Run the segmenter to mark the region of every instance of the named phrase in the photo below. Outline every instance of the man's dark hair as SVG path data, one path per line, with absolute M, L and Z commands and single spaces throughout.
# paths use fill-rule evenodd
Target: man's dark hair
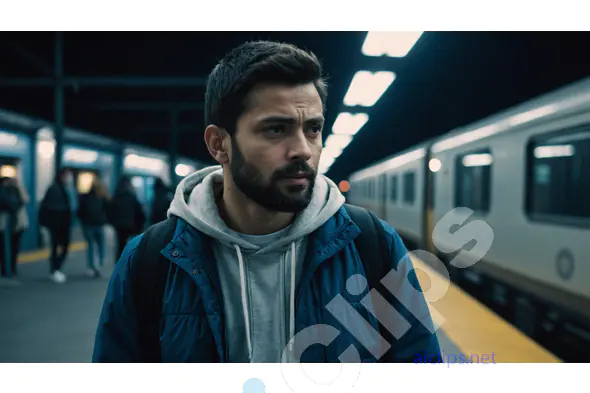
M 237 120 L 244 110 L 246 96 L 257 84 L 277 82 L 294 86 L 313 82 L 320 96 L 325 111 L 327 94 L 327 86 L 320 61 L 312 52 L 306 51 L 290 44 L 267 41 L 254 41 L 245 43 L 229 52 L 217 65 L 209 75 L 205 97 L 205 127 L 212 124 L 225 129 L 233 136 L 236 130 Z

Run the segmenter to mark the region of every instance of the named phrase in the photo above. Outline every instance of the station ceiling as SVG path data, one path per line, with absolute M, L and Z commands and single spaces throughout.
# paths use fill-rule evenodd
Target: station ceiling
M 590 33 L 530 32 L 426 32 L 405 58 L 374 58 L 363 56 L 361 48 L 367 32 L 64 32 L 63 37 L 63 75 L 67 83 L 64 94 L 65 126 L 165 150 L 169 148 L 172 113 L 179 110 L 176 120 L 179 131 L 178 148 L 181 155 L 213 164 L 203 141 L 203 102 L 207 75 L 228 50 L 248 40 L 265 39 L 288 42 L 316 52 L 329 76 L 329 95 L 325 138 L 338 114 L 345 109 L 342 101 L 355 72 L 362 69 L 371 71 L 388 70 L 396 72 L 396 79 L 373 108 L 368 108 L 369 120 L 327 173 L 335 181 L 343 180 L 352 172 L 415 144 L 590 75 Z M 55 32 L 1 32 L 0 37 L 0 108 L 53 121 L 55 112 L 53 86 Z

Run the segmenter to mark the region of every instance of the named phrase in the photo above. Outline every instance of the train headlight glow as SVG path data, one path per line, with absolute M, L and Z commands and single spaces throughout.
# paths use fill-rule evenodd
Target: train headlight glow
M 442 165 L 441 161 L 437 158 L 432 158 L 429 162 L 429 167 L 430 171 L 435 173 L 439 171 L 441 169 Z

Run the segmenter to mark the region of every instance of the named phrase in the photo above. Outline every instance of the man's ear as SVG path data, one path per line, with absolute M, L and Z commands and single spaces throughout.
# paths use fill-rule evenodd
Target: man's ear
M 204 134 L 204 139 L 210 154 L 219 164 L 224 165 L 229 163 L 229 158 L 231 154 L 231 150 L 230 135 L 226 130 L 215 125 L 208 125 Z

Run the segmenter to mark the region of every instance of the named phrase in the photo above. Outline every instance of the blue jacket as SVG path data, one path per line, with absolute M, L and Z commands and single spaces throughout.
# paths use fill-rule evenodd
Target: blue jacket
M 385 222 L 380 221 L 386 233 L 392 269 L 408 278 L 412 288 L 399 284 L 392 304 L 407 323 L 398 320 L 398 327 L 405 324 L 409 329 L 397 340 L 384 330 L 380 331 L 391 347 L 386 353 L 377 353 L 374 347 L 379 329 L 376 318 L 361 301 L 367 294 L 366 290 L 359 295 L 348 293 L 346 285 L 347 279 L 355 274 L 366 275 L 353 241 L 361 231 L 342 207 L 334 216 L 310 235 L 303 274 L 296 291 L 295 315 L 296 334 L 309 326 L 326 325 L 331 327 L 331 331 L 322 333 L 320 340 L 326 345 L 305 345 L 301 362 L 340 362 L 339 357 L 352 345 L 357 350 L 361 362 L 413 362 L 427 354 L 438 357 L 440 350 L 436 335 L 415 318 L 416 313 L 427 313 L 430 321 L 427 307 L 405 247 L 396 231 Z M 164 294 L 160 337 L 162 362 L 226 362 L 224 316 L 219 280 L 211 245 L 212 239 L 202 234 L 180 218 L 173 238 L 160 253 L 172 263 Z M 139 262 L 135 256 L 142 234 L 128 243 L 118 262 L 111 278 L 102 310 L 95 340 L 93 362 L 141 362 L 138 353 L 136 314 L 130 280 L 130 269 Z M 325 307 L 336 298 L 346 301 L 350 306 L 339 306 L 338 318 Z M 401 304 L 412 304 L 412 313 Z M 359 322 L 359 314 L 368 324 Z

